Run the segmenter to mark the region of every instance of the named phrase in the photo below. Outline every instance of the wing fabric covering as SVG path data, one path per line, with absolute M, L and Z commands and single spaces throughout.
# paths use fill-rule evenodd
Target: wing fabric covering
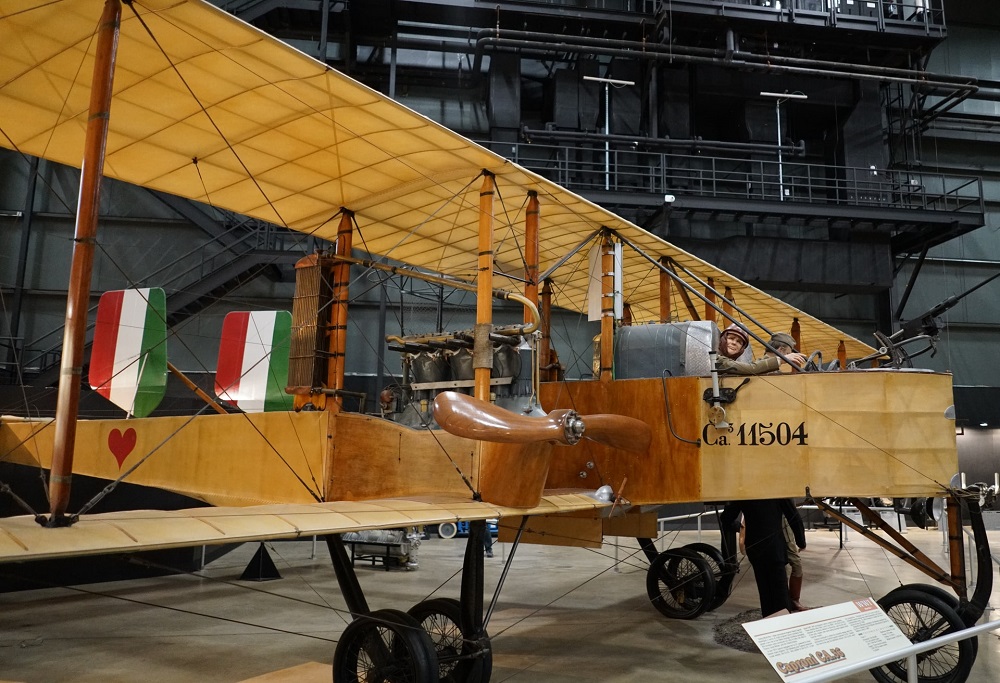
M 73 526 L 56 529 L 40 527 L 30 515 L 0 519 L 0 563 L 119 552 L 134 552 L 166 548 L 272 539 L 291 539 L 369 529 L 394 528 L 463 520 L 478 520 L 515 516 L 594 511 L 611 506 L 584 494 L 563 492 L 546 495 L 534 508 L 506 508 L 447 495 L 408 499 L 388 499 L 364 502 L 342 501 L 309 505 L 273 505 L 236 508 L 224 507 L 166 511 L 139 510 L 89 515 L 80 518 Z
M 145 288 L 104 292 L 99 301 L 89 373 L 90 384 L 93 389 L 134 417 L 146 417 L 157 407 L 165 395 L 167 378 L 166 325 L 165 291 L 160 288 Z
M 140 0 L 123 7 L 105 170 L 109 177 L 185 197 L 331 240 L 336 237 L 336 216 L 342 207 L 354 212 L 362 242 L 370 253 L 471 281 L 475 271 L 479 223 L 478 176 L 485 170 L 493 173 L 505 206 L 497 220 L 510 220 L 496 251 L 497 286 L 519 291 L 520 284 L 502 273 L 523 273 L 523 217 L 519 209 L 529 191 L 536 191 L 540 204 L 540 270 L 546 272 L 603 225 L 643 251 L 645 256 L 625 245 L 622 256 L 622 292 L 636 322 L 658 321 L 660 286 L 655 260 L 666 258 L 697 277 L 681 274 L 687 284 L 701 291 L 710 278 L 717 290 L 731 289 L 736 304 L 771 331 L 786 331 L 798 319 L 803 347 L 833 358 L 842 340 L 851 358 L 868 354 L 872 348 L 741 281 L 540 176 L 505 159 L 200 0 Z M 3 0 L 0 13 L 0 145 L 79 168 L 83 153 L 96 27 L 103 0 Z M 587 249 L 580 249 L 551 275 L 555 306 L 583 312 L 588 286 Z M 672 308 L 684 321 L 690 314 L 679 299 Z
M 288 311 L 264 311 L 242 312 L 229 312 L 224 319 L 216 373 L 215 392 L 221 399 L 248 412 L 263 412 L 292 409 L 292 397 L 283 390 L 287 386 L 292 317 Z

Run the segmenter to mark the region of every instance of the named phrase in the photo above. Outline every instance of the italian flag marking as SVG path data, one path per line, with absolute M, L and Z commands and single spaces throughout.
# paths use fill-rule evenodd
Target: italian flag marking
M 110 291 L 103 294 L 99 302 L 89 373 L 89 386 L 134 417 L 146 417 L 157 407 L 165 394 L 167 377 L 165 292 L 161 287 Z
M 264 412 L 291 409 L 293 398 L 284 391 L 287 384 L 292 315 L 286 311 L 229 312 L 224 320 L 215 380 L 215 393 L 223 400 L 240 408 L 246 412 Z

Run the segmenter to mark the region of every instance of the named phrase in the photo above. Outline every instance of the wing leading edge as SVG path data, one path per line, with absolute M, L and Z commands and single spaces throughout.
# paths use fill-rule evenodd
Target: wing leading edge
M 612 505 L 581 493 L 550 492 L 533 508 L 508 508 L 474 501 L 456 496 L 432 496 L 375 500 L 360 502 L 343 501 L 306 505 L 275 505 L 244 507 L 214 507 L 169 511 L 139 510 L 82 516 L 73 526 L 55 529 L 40 527 L 30 515 L 0 519 L 0 563 L 62 558 L 102 554 L 127 553 L 178 547 L 235 543 L 259 540 L 293 539 L 349 531 L 415 526 L 462 520 L 477 520 L 601 510 Z
M 540 268 L 545 271 L 601 226 L 611 229 L 647 254 L 625 249 L 623 271 L 627 300 L 637 323 L 659 318 L 659 286 L 651 261 L 665 257 L 721 291 L 729 287 L 737 304 L 769 330 L 787 330 L 795 318 L 809 347 L 833 358 L 841 340 L 852 358 L 874 351 L 867 345 L 741 281 L 565 189 L 505 159 L 200 0 L 142 0 L 123 8 L 105 170 L 109 177 L 182 196 L 329 239 L 335 238 L 340 207 L 353 211 L 370 253 L 470 280 L 476 261 L 479 210 L 477 176 L 484 170 L 495 174 L 499 194 L 518 207 L 528 191 L 536 191 L 541 204 Z M 93 39 L 103 0 L 10 0 L 0 10 L 0 86 L 0 145 L 78 168 L 81 163 L 93 60 Z M 556 306 L 583 311 L 589 280 L 584 249 L 572 256 L 553 276 Z M 498 272 L 521 272 L 523 227 L 515 217 L 509 228 L 519 239 L 502 241 L 495 256 Z M 501 277 L 496 285 L 520 288 Z M 703 286 L 687 275 L 690 286 Z

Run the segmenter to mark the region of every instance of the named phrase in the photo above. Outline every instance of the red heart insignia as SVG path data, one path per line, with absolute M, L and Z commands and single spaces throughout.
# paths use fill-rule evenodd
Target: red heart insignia
M 134 449 L 136 445 L 137 437 L 136 431 L 132 428 L 128 428 L 124 433 L 117 429 L 113 429 L 108 436 L 108 446 L 118 463 L 120 470 L 124 461 L 127 457 Z

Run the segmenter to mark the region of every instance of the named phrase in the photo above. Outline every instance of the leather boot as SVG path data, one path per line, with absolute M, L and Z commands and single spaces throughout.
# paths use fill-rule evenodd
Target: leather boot
M 789 595 L 793 609 L 793 611 L 803 611 L 810 608 L 804 607 L 800 601 L 803 580 L 803 576 L 790 576 L 789 581 Z

